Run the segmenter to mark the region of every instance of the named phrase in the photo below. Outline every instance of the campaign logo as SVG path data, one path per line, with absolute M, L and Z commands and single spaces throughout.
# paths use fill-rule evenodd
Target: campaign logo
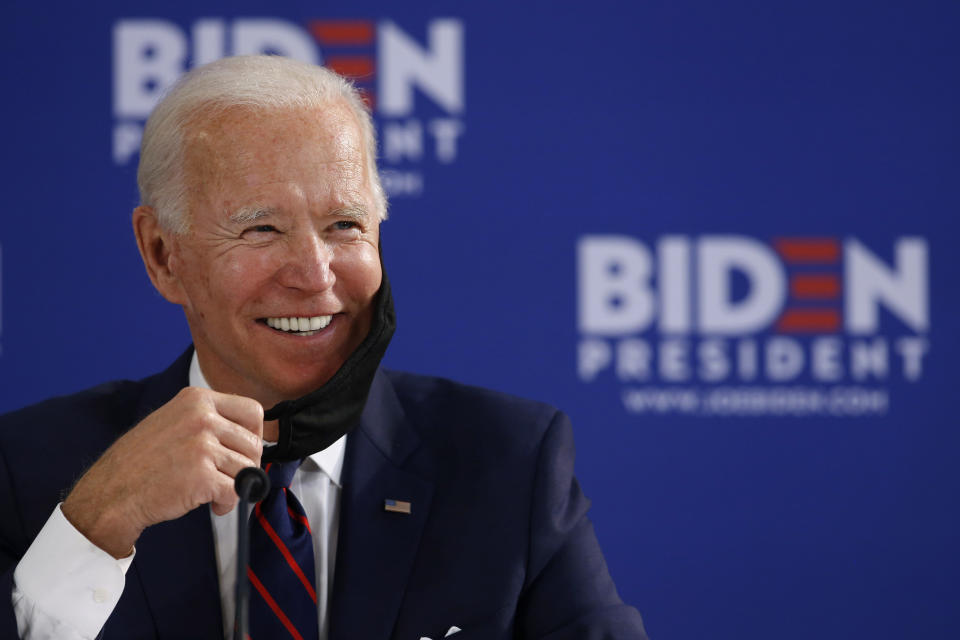
M 464 119 L 464 27 L 458 18 L 438 18 L 428 22 L 422 42 L 390 20 L 309 20 L 302 24 L 276 18 L 203 18 L 185 28 L 166 19 L 120 19 L 113 27 L 113 161 L 118 165 L 129 165 L 138 154 L 144 122 L 164 91 L 187 70 L 188 64 L 199 65 L 230 55 L 265 53 L 283 55 L 314 64 L 322 64 L 354 80 L 372 108 L 381 144 L 380 164 L 385 188 L 390 196 L 418 196 L 425 190 L 424 165 L 447 165 L 456 162 L 465 128 Z
M 888 412 L 892 386 L 920 382 L 930 345 L 928 247 L 923 237 L 897 237 L 890 247 L 872 248 L 855 238 L 778 238 L 768 242 L 744 235 L 662 236 L 651 245 L 627 235 L 582 236 L 577 246 L 579 342 L 577 352 L 578 377 L 587 385 L 613 380 L 623 384 L 621 398 L 629 412 L 701 415 L 874 415 Z

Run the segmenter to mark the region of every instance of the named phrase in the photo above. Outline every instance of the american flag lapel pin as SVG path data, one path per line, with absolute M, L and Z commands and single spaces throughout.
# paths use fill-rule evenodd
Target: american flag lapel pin
M 384 499 L 384 510 L 388 512 L 400 513 L 409 515 L 411 512 L 411 503 L 407 501 L 403 501 L 392 499 Z

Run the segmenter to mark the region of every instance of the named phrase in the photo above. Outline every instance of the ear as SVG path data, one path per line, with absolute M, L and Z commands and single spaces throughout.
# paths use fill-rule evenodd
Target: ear
M 142 205 L 134 209 L 132 217 L 133 228 L 140 254 L 149 277 L 157 291 L 167 300 L 176 304 L 183 304 L 184 298 L 176 272 L 171 268 L 177 235 L 161 227 L 154 208 Z

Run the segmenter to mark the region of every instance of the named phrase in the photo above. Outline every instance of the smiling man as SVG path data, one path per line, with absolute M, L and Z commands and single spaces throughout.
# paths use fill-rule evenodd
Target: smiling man
M 353 86 L 327 70 L 275 57 L 243 57 L 218 61 L 188 73 L 157 107 L 146 126 L 138 176 L 142 202 L 132 214 L 135 236 L 151 282 L 166 299 L 183 308 L 194 343 L 168 370 L 140 382 L 119 381 L 0 417 L 0 565 L 9 597 L 0 604 L 0 636 L 31 638 L 231 638 L 234 616 L 235 534 L 239 521 L 251 523 L 251 637 L 402 639 L 459 635 L 464 638 L 645 638 L 640 616 L 619 600 L 586 514 L 588 503 L 572 475 L 573 449 L 568 419 L 547 406 L 447 381 L 382 370 L 378 365 L 395 327 L 390 291 L 380 256 L 380 226 L 387 208 L 376 170 L 374 127 Z M 277 486 L 253 514 L 237 514 L 233 479 L 242 468 L 263 463 Z M 35 441 L 53 443 L 39 457 Z
M 385 211 L 374 195 L 373 178 L 368 174 L 358 118 L 345 103 L 322 108 L 284 108 L 265 112 L 244 107 L 229 107 L 215 114 L 202 116 L 184 132 L 184 171 L 191 198 L 188 234 L 170 234 L 160 222 L 153 206 L 140 206 L 134 213 L 134 229 L 151 280 L 166 299 L 183 306 L 203 373 L 213 388 L 256 399 L 265 407 L 306 394 L 326 382 L 369 333 L 372 298 L 380 287 L 379 224 Z

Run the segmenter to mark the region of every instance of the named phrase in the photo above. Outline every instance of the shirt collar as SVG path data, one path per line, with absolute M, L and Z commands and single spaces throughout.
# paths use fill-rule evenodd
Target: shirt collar
M 333 483 L 342 488 L 340 480 L 344 461 L 346 434 L 325 449 L 309 456 L 304 460 L 305 470 L 319 470 L 325 473 Z M 196 352 L 194 349 L 189 370 L 188 386 L 211 389 L 201 370 Z

